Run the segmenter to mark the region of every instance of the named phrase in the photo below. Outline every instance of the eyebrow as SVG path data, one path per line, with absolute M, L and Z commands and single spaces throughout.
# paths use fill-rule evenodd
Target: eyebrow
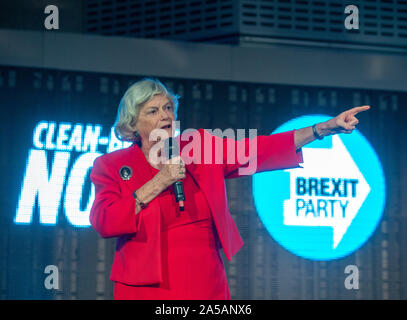
M 169 101 L 163 105 L 165 106 L 169 105 L 174 106 L 174 104 L 170 101 Z M 158 106 L 154 105 L 150 106 L 147 106 L 147 108 L 158 108 Z

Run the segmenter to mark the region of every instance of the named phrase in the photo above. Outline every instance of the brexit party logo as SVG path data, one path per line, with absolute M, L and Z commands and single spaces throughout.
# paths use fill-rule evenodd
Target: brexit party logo
M 373 233 L 381 219 L 385 202 L 385 183 L 383 171 L 379 159 L 368 141 L 356 128 L 351 134 L 341 134 L 326 137 L 322 140 L 317 140 L 302 148 L 304 162 L 300 168 L 259 173 L 253 176 L 253 189 L 255 205 L 261 220 L 272 237 L 287 250 L 298 256 L 313 260 L 330 260 L 340 258 L 350 254 L 362 246 Z M 273 134 L 304 127 L 330 119 L 332 117 L 321 115 L 311 115 L 294 119 L 280 126 Z
M 90 226 L 89 217 L 90 209 L 95 195 L 94 186 L 90 185 L 88 177 L 94 161 L 99 156 L 106 152 L 110 152 L 127 147 L 131 144 L 118 140 L 112 127 L 107 136 L 103 136 L 103 127 L 97 124 L 61 123 L 42 121 L 35 126 L 33 133 L 33 146 L 28 152 L 27 164 L 14 220 L 15 224 L 31 224 L 36 209 L 39 216 L 39 223 L 45 225 L 56 225 L 61 206 L 68 222 L 75 227 L 86 227 Z M 86 194 L 84 190 L 90 190 Z

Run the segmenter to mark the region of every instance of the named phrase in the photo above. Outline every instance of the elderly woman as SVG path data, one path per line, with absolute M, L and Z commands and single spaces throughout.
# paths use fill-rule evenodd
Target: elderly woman
M 228 209 L 225 187 L 225 178 L 233 178 L 242 175 L 238 169 L 248 164 L 237 161 L 226 161 L 228 145 L 235 144 L 236 153 L 243 152 L 250 142 L 249 138 L 236 141 L 211 135 L 207 130 L 197 130 L 192 135 L 200 152 L 196 152 L 193 161 L 185 161 L 183 151 L 188 142 L 180 140 L 181 158 L 160 163 L 152 159 L 162 155 L 155 147 L 158 139 L 152 139 L 150 135 L 157 129 L 164 130 L 172 137 L 178 104 L 178 97 L 167 90 L 161 82 L 151 79 L 143 79 L 129 87 L 121 101 L 115 126 L 116 133 L 120 139 L 134 142 L 131 147 L 106 154 L 96 159 L 91 174 L 91 179 L 97 189 L 90 215 L 90 222 L 103 238 L 118 237 L 110 279 L 115 282 L 114 299 L 231 299 L 220 250 L 222 248 L 228 260 L 241 248 L 243 242 Z M 369 109 L 369 105 L 353 108 L 325 122 L 297 130 L 266 136 L 254 137 L 257 146 L 256 153 L 250 154 L 247 161 L 255 157 L 257 166 L 251 173 L 280 169 L 298 167 L 302 159 L 301 147 L 318 138 L 337 133 L 351 133 L 358 121 L 354 116 L 359 112 Z M 219 141 L 224 151 L 222 161 L 211 163 L 200 161 L 208 150 L 207 145 L 202 141 Z M 180 211 L 174 196 L 173 183 L 182 180 L 186 198 L 184 211 Z M 237 153 L 231 159 L 241 159 Z

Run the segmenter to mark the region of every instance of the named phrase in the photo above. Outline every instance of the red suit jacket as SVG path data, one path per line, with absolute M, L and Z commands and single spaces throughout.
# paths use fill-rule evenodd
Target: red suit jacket
M 160 237 L 161 213 L 159 198 L 153 199 L 146 208 L 135 214 L 135 201 L 132 195 L 133 191 L 141 187 L 153 177 L 146 159 L 140 148 L 135 144 L 130 147 L 100 156 L 95 160 L 90 177 L 95 186 L 96 193 L 94 202 L 90 213 L 90 223 L 103 238 L 118 237 L 110 279 L 129 285 L 142 285 L 162 282 L 161 241 Z M 257 142 L 257 152 L 252 152 L 248 155 L 249 137 L 237 141 L 212 135 L 206 130 L 200 129 L 191 134 L 192 141 L 179 141 L 181 150 L 190 150 L 187 154 L 196 160 L 201 158 L 201 164 L 194 163 L 186 164 L 186 169 L 198 184 L 206 197 L 209 205 L 222 247 L 228 260 L 242 247 L 243 242 L 229 211 L 225 186 L 225 178 L 234 178 L 240 176 L 239 168 L 245 167 L 249 161 L 257 160 L 257 167 L 252 173 L 280 169 L 300 167 L 299 163 L 303 162 L 302 151 L 296 151 L 294 141 L 294 130 L 267 136 L 258 136 L 251 141 Z M 223 160 L 214 164 L 204 164 L 203 150 L 205 138 L 213 142 L 213 151 L 217 148 L 223 148 Z M 235 161 L 245 150 L 249 160 L 245 163 L 227 161 L 227 152 L 233 144 L 235 148 Z M 123 180 L 118 171 L 124 166 L 130 167 L 133 171 L 130 180 Z M 212 161 L 216 154 L 212 151 Z M 191 152 L 192 145 L 195 149 Z

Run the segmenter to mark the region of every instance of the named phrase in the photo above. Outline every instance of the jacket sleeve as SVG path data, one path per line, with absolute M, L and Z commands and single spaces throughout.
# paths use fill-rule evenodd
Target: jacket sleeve
M 101 156 L 95 160 L 90 176 L 90 178 L 95 187 L 95 198 L 90 213 L 90 222 L 94 229 L 104 238 L 114 237 L 126 234 L 134 233 L 138 231 L 141 218 L 141 212 L 135 215 L 135 200 L 131 193 L 125 194 L 121 192 L 120 186 L 117 180 L 113 178 L 114 170 L 106 164 L 103 158 Z
M 299 168 L 303 160 L 302 149 L 295 150 L 294 136 L 295 130 L 294 130 L 265 136 L 257 136 L 254 138 L 245 138 L 238 141 L 233 141 L 227 138 L 223 138 L 224 174 L 225 178 L 234 178 L 242 176 L 251 175 L 255 173 L 280 169 Z M 231 147 L 233 144 L 235 147 L 235 152 Z

